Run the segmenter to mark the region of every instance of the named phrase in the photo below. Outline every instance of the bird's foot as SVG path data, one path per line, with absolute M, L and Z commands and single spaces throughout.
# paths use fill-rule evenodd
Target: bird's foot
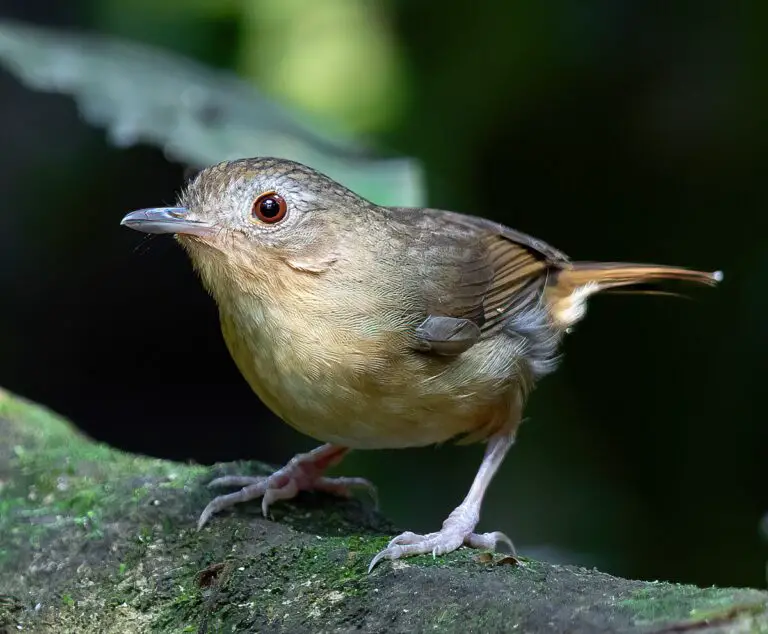
M 274 501 L 291 499 L 301 491 L 320 491 L 344 497 L 350 497 L 354 488 L 366 489 L 376 504 L 377 494 L 375 486 L 366 479 L 354 477 L 327 477 L 323 475 L 325 469 L 339 461 L 347 450 L 326 445 L 306 454 L 297 455 L 287 465 L 268 476 L 226 476 L 218 478 L 209 483 L 209 487 L 242 487 L 239 491 L 214 498 L 204 509 L 198 521 L 198 531 L 204 526 L 212 515 L 240 503 L 262 498 L 262 512 L 266 518 L 270 506 Z
M 406 557 L 431 553 L 435 557 L 455 551 L 462 545 L 472 548 L 494 550 L 500 544 L 506 545 L 514 555 L 515 551 L 513 543 L 504 533 L 498 532 L 479 534 L 473 532 L 478 522 L 478 516 L 461 507 L 455 509 L 444 523 L 440 531 L 422 535 L 411 532 L 405 532 L 391 540 L 387 547 L 376 555 L 371 562 L 368 570 L 369 574 L 377 564 L 385 559 L 394 560 Z

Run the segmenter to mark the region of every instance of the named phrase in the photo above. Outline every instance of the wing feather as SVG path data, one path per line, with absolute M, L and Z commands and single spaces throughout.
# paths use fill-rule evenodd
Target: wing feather
M 425 276 L 430 276 L 426 284 L 425 310 L 427 317 L 440 316 L 471 320 L 479 327 L 481 339 L 497 332 L 514 311 L 540 295 L 550 269 L 568 266 L 569 260 L 566 255 L 542 241 L 489 220 L 435 209 L 390 208 L 394 218 L 407 224 L 413 241 L 412 250 L 419 253 Z

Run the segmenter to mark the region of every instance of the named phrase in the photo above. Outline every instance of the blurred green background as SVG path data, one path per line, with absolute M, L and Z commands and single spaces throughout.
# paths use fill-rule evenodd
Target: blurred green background
M 351 135 L 384 153 L 416 158 L 424 173 L 424 199 L 432 206 L 483 215 L 540 237 L 577 259 L 646 261 L 725 270 L 725 282 L 714 291 L 694 292 L 693 302 L 650 296 L 598 298 L 565 347 L 565 363 L 534 392 L 518 441 L 486 499 L 480 529 L 507 531 L 524 554 L 592 566 L 626 576 L 700 583 L 766 585 L 766 549 L 759 532 L 760 517 L 768 510 L 768 425 L 761 406 L 768 373 L 766 171 L 768 164 L 768 4 L 761 2 L 550 1 L 541 3 L 332 0 L 97 0 L 72 2 L 0 0 L 0 17 L 119 36 L 177 52 L 239 77 L 333 135 Z M 29 92 L 4 70 L 0 76 L 0 198 L 0 384 L 66 413 L 96 437 L 131 451 L 200 462 L 251 458 L 279 463 L 315 445 L 266 413 L 234 369 L 219 337 L 216 313 L 180 250 L 164 238 L 147 242 L 118 226 L 121 215 L 135 208 L 171 203 L 184 180 L 184 167 L 149 145 L 116 148 L 102 131 L 84 124 L 71 98 Z M 372 478 L 380 487 L 382 507 L 404 530 L 434 531 L 464 495 L 482 456 L 482 447 L 442 447 L 409 451 L 357 452 L 338 471 Z

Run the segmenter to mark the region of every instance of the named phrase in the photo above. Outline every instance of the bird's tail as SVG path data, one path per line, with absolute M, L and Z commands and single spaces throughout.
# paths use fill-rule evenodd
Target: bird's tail
M 595 293 L 621 287 L 631 287 L 666 280 L 676 280 L 714 286 L 723 279 L 722 271 L 706 272 L 671 266 L 625 263 L 577 262 L 554 272 L 549 279 L 545 296 L 553 318 L 559 326 L 568 327 L 581 319 L 586 311 L 586 299 Z

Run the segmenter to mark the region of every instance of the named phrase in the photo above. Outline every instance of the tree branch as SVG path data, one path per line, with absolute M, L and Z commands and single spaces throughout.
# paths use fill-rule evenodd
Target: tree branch
M 53 413 L 0 391 L 0 536 L 0 631 L 79 632 L 369 632 L 487 632 L 502 631 L 593 632 L 768 631 L 768 594 L 756 590 L 707 588 L 626 580 L 592 570 L 462 550 L 442 558 L 421 557 L 381 565 L 369 576 L 365 570 L 371 558 L 396 530 L 362 500 L 342 501 L 319 495 L 303 495 L 294 502 L 275 504 L 273 521 L 261 517 L 258 503 L 216 516 L 199 534 L 195 529 L 196 517 L 212 494 L 204 485 L 213 475 L 240 470 L 234 464 L 210 469 L 125 454 L 88 440 Z M 246 468 L 258 473 L 264 466 L 250 463 Z

